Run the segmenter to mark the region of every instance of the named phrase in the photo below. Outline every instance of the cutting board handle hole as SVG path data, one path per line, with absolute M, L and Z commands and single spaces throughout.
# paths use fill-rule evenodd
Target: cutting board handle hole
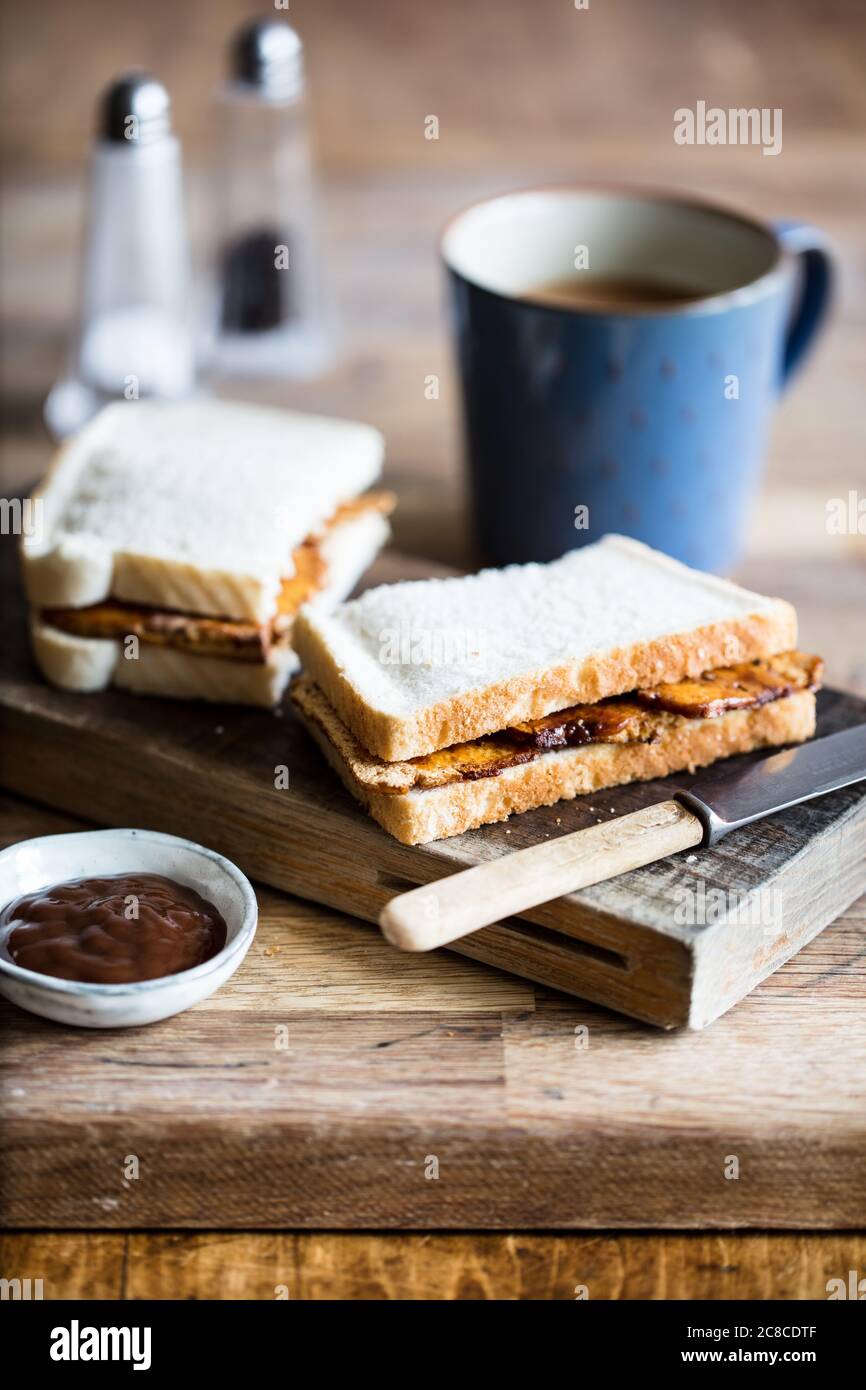
M 410 891 L 420 886 L 419 882 L 377 871 L 376 880 L 377 886 L 396 894 Z
M 631 968 L 628 957 L 616 951 L 556 930 L 517 917 L 509 917 L 500 921 L 497 926 L 504 927 L 536 942 L 542 946 L 553 946 L 559 953 L 564 952 L 569 955 L 591 960 L 617 970 L 627 971 Z

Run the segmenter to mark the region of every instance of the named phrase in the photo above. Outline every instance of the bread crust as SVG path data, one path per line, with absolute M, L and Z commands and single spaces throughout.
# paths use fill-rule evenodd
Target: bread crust
M 382 827 L 403 844 L 418 844 L 458 835 L 485 824 L 499 822 L 514 814 L 630 782 L 662 778 L 674 772 L 695 769 L 728 757 L 760 748 L 802 742 L 815 734 L 815 695 L 804 690 L 751 710 L 733 711 L 713 719 L 685 719 L 675 725 L 656 742 L 635 744 L 597 744 L 549 751 L 530 762 L 511 767 L 494 776 L 405 793 L 372 791 L 354 775 L 344 739 L 338 746 L 308 702 L 295 703 L 303 723 L 345 785 Z
M 282 580 L 288 572 L 272 572 L 270 565 L 257 570 L 255 552 L 249 553 L 249 566 L 218 564 L 211 568 L 199 561 L 187 562 L 181 554 L 161 555 L 139 547 L 143 538 L 133 533 L 124 543 L 104 540 L 88 532 L 71 532 L 62 527 L 63 510 L 81 475 L 100 448 L 111 442 L 114 423 L 131 409 L 127 402 L 111 404 L 55 452 L 46 475 L 31 497 L 42 506 L 43 525 L 38 536 L 22 538 L 20 549 L 23 578 L 29 600 L 35 607 L 84 607 L 114 598 L 131 603 L 262 624 L 274 617 Z M 369 427 L 335 420 L 333 425 L 360 431 L 379 440 L 379 463 L 363 462 L 356 470 L 357 478 L 347 484 L 346 496 L 334 499 L 338 508 L 373 484 L 381 471 L 381 436 Z M 238 489 L 243 504 L 243 462 L 239 460 Z M 232 408 L 253 411 L 255 407 L 237 404 Z M 286 565 L 294 547 L 287 544 Z M 323 423 L 316 416 L 308 416 L 307 421 Z M 297 497 L 304 499 L 302 482 Z M 302 419 L 295 411 L 287 413 L 296 419 Z M 215 402 L 220 410 L 228 404 Z M 153 408 L 142 403 L 141 410 Z
M 572 661 L 462 693 L 405 716 L 373 709 L 352 683 L 350 675 L 339 668 L 309 614 L 302 609 L 296 622 L 293 641 L 304 667 L 361 744 L 386 762 L 416 757 L 575 705 L 592 702 L 638 689 L 700 676 L 703 672 L 735 662 L 769 657 L 797 646 L 797 618 L 793 606 L 778 598 L 764 611 L 593 656 L 581 662 Z
M 113 683 L 119 688 L 139 694 L 270 707 L 280 702 L 291 675 L 298 669 L 298 659 L 288 644 L 272 647 L 266 663 L 250 663 L 193 655 L 172 649 L 156 647 L 145 648 L 142 643 L 137 660 L 128 661 L 121 658 L 116 665 Z
M 34 655 L 43 675 L 56 687 L 79 693 L 92 693 L 113 686 L 137 693 L 176 698 L 236 703 L 269 707 L 280 701 L 291 676 L 298 668 L 298 659 L 287 643 L 273 646 L 266 662 L 255 663 L 193 654 L 180 650 L 140 644 L 137 659 L 125 660 L 122 641 L 81 637 L 51 627 L 34 619 L 30 630 Z
M 265 662 L 240 661 L 140 643 L 137 660 L 125 660 L 121 640 L 78 636 L 44 624 L 35 612 L 31 621 L 31 642 L 37 663 L 46 679 L 60 688 L 83 693 L 105 689 L 112 684 L 137 693 L 265 706 L 276 705 L 282 698 L 289 679 L 300 664 L 290 646 L 294 625 L 272 646 Z M 386 540 L 389 533 L 388 519 L 377 511 L 359 513 L 332 529 L 321 544 L 328 567 L 328 580 L 315 602 L 324 606 L 337 601 L 350 590 Z
M 45 625 L 34 614 L 30 624 L 31 644 L 35 660 L 42 674 L 49 683 L 62 689 L 84 693 L 92 693 L 106 688 L 111 684 L 121 651 L 121 644 L 115 640 L 84 637 Z

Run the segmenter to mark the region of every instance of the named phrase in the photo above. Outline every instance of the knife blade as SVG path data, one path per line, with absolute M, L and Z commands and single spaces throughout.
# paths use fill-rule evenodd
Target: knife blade
M 404 950 L 423 951 L 449 944 L 481 928 L 557 898 L 686 849 L 713 844 L 733 830 L 800 803 L 866 779 L 866 724 L 773 754 L 740 770 L 717 771 L 700 778 L 688 791 L 674 791 L 670 800 L 643 807 L 626 815 L 500 857 L 396 896 L 381 911 L 379 924 L 388 941 Z
M 674 793 L 675 798 L 696 814 L 705 827 L 705 844 L 714 844 L 731 831 L 792 806 L 866 779 L 866 728 L 864 724 L 781 751 L 752 764 L 743 771 L 717 767 L 685 791 Z

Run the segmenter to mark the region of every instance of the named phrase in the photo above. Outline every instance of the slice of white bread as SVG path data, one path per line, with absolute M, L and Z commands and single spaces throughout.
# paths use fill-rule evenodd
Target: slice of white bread
M 141 643 L 135 659 L 126 659 L 121 641 L 86 638 L 60 631 L 34 619 L 31 626 L 32 650 L 41 671 L 51 683 L 63 689 L 91 693 L 113 685 L 135 693 L 180 698 L 265 706 L 277 704 L 291 675 L 298 669 L 298 659 L 286 641 L 272 647 L 266 662 L 244 662 L 207 656 Z
M 387 761 L 418 756 L 577 704 L 698 675 L 710 669 L 779 653 L 796 645 L 797 617 L 789 602 L 754 594 L 718 577 L 696 571 L 631 539 L 612 535 L 546 565 L 513 566 L 460 578 L 405 582 L 375 588 L 330 613 L 301 609 L 292 640 L 305 668 L 362 746 Z
M 43 508 L 38 533 L 21 542 L 25 584 L 32 605 L 80 607 L 114 598 L 180 611 L 264 623 L 274 614 L 282 580 L 294 574 L 292 551 L 330 517 L 339 506 L 367 489 L 382 471 L 383 437 L 368 425 L 213 399 L 177 403 L 123 402 L 110 405 L 60 450 L 38 494 Z
M 69 691 L 92 692 L 114 685 L 136 693 L 267 706 L 275 705 L 281 698 L 290 677 L 300 664 L 291 647 L 292 631 L 271 648 L 266 663 L 245 662 L 196 654 L 140 642 L 135 657 L 127 657 L 124 643 L 119 640 L 86 638 L 55 629 L 34 616 L 31 625 L 32 648 L 39 668 L 51 683 Z M 312 606 L 326 606 L 347 596 L 387 539 L 389 531 L 388 520 L 377 511 L 366 511 L 329 530 L 319 543 L 328 574 L 326 586 L 317 594 Z
M 417 844 L 457 835 L 485 824 L 503 821 L 510 815 L 630 782 L 649 780 L 711 764 L 717 760 L 764 747 L 804 741 L 815 732 L 815 695 L 810 691 L 800 691 L 756 708 L 729 712 L 713 719 L 681 719 L 653 742 L 625 744 L 593 744 L 546 751 L 531 761 L 506 768 L 495 775 L 456 782 L 434 788 L 400 793 L 377 791 L 367 774 L 371 758 L 312 683 L 305 678 L 292 686 L 292 698 L 301 720 L 351 793 L 389 833 L 404 844 Z

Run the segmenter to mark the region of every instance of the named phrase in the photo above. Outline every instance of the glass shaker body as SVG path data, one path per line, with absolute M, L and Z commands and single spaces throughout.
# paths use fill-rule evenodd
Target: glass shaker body
M 85 385 L 108 398 L 133 394 L 172 398 L 189 395 L 194 385 L 189 262 L 185 232 L 181 163 L 178 141 L 171 135 L 155 144 L 128 148 L 106 142 L 96 147 L 91 162 L 89 221 L 82 290 L 81 329 L 78 346 L 78 374 Z
M 118 79 L 103 95 L 100 133 L 92 148 L 89 166 L 88 199 L 77 318 L 64 377 L 51 389 L 44 411 L 49 428 L 60 437 L 81 426 L 104 405 L 118 399 L 181 398 L 194 392 L 196 382 L 193 310 L 180 146 L 169 127 L 169 100 L 164 88 L 147 74 L 134 72 Z
M 320 241 L 303 92 L 281 97 L 264 96 L 242 83 L 230 83 L 219 95 L 220 166 L 216 196 L 215 290 L 211 306 L 212 364 L 216 373 L 272 378 L 312 376 L 331 360 L 333 327 L 324 291 Z

